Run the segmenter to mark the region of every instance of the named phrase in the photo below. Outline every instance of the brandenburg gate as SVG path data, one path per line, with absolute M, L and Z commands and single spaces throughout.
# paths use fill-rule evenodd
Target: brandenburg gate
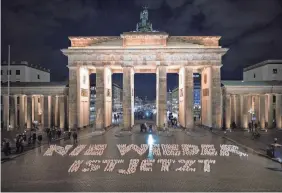
M 71 46 L 61 51 L 68 57 L 69 79 L 68 116 L 69 128 L 81 127 L 89 125 L 89 101 L 90 86 L 89 75 L 96 72 L 96 130 L 106 128 L 112 124 L 112 73 L 123 73 L 123 130 L 130 130 L 134 123 L 134 73 L 156 73 L 156 98 L 157 114 L 156 121 L 157 127 L 162 127 L 167 121 L 167 73 L 179 73 L 179 121 L 181 126 L 185 128 L 192 128 L 194 123 L 193 108 L 193 73 L 201 73 L 202 105 L 202 124 L 209 127 L 220 128 L 222 124 L 222 99 L 220 77 L 221 59 L 228 49 L 219 47 L 219 41 L 220 37 L 210 36 L 169 36 L 169 34 L 152 30 L 152 26 L 148 19 L 148 12 L 146 9 L 141 12 L 140 17 L 141 21 L 137 24 L 136 31 L 123 33 L 119 36 L 72 37 L 69 38 L 71 42 Z

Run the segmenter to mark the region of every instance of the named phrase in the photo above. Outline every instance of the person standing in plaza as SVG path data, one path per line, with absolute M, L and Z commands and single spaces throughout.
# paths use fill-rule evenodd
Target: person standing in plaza
M 73 132 L 73 136 L 74 144 L 78 143 L 77 142 L 77 138 L 78 136 L 76 131 Z
M 114 116 L 114 123 L 117 123 L 117 117 L 115 113 Z
M 52 138 L 52 132 L 50 130 L 47 134 L 48 138 L 48 142 L 50 145 Z

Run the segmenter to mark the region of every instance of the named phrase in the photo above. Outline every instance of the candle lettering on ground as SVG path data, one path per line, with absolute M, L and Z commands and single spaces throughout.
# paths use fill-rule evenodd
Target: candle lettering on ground
M 105 172 L 113 172 L 114 169 L 117 163 L 118 164 L 124 163 L 124 160 L 120 159 L 112 159 L 110 160 L 102 160 L 102 163 L 107 164 L 105 168 L 104 169 Z
M 177 144 L 161 144 L 161 146 L 163 151 L 163 155 L 168 156 L 178 156 L 182 153 L 179 151 L 179 145 Z
M 157 163 L 163 164 L 161 166 L 161 171 L 165 172 L 169 172 L 169 169 L 172 163 L 175 163 L 175 160 L 169 159 L 158 159 Z
M 123 156 L 131 150 L 131 148 L 132 144 L 129 145 L 125 144 L 117 144 L 117 147 L 121 155 Z
M 132 174 L 136 172 L 139 161 L 139 159 L 130 159 L 129 166 L 127 170 L 121 169 L 118 170 L 118 173 L 125 174 L 127 175 Z
M 201 146 L 202 152 L 201 150 L 201 155 L 216 156 L 218 154 L 213 144 L 202 144 Z
M 158 144 L 153 144 L 152 147 L 152 154 L 155 156 L 161 156 L 162 155 L 161 152 L 160 145 Z
M 198 163 L 204 163 L 204 172 L 210 172 L 211 171 L 210 168 L 210 164 L 215 164 L 216 162 L 216 160 L 198 160 Z
M 194 155 L 198 154 L 200 150 L 199 150 L 198 146 L 189 144 L 183 144 L 181 145 L 182 149 L 182 154 L 185 155 L 191 156 Z
M 83 168 L 82 171 L 83 172 L 94 172 L 100 169 L 100 165 L 96 165 L 101 163 L 101 161 L 99 160 L 89 160 L 86 162 L 86 166 L 88 166 L 87 168 Z
M 95 155 L 99 156 L 103 155 L 105 148 L 106 150 L 107 144 L 96 144 L 94 145 L 90 145 L 89 147 L 84 154 L 84 155 L 97 156 Z
M 155 164 L 155 160 L 154 159 L 152 160 L 144 159 L 146 160 L 142 160 L 140 167 L 140 171 L 145 171 L 146 172 L 151 171 L 152 173 L 152 167 L 154 162 Z
M 249 155 L 245 153 L 244 153 L 240 151 L 239 152 L 239 147 L 234 145 L 220 145 L 220 156 L 230 156 L 230 152 L 238 155 L 241 157 L 241 156 L 245 156 L 245 157 Z
M 50 146 L 44 154 L 43 156 L 52 156 L 53 154 L 53 152 L 55 152 L 62 156 L 65 156 L 72 147 L 74 145 L 66 145 L 65 147 L 54 145 L 50 145 Z
M 86 146 L 87 145 L 79 145 L 68 155 L 71 156 L 76 156 L 82 151 L 83 151 Z
M 80 167 L 80 165 L 85 161 L 83 160 L 75 160 L 74 162 L 70 167 L 68 171 L 69 173 L 76 172 L 77 172 Z
M 137 154 L 141 156 L 148 150 L 149 146 L 150 145 L 145 144 L 141 144 L 140 148 L 138 145 L 132 144 L 128 145 L 124 144 L 118 144 L 117 146 L 120 152 L 120 153 L 122 156 L 129 152 L 130 150 L 134 150 Z
M 177 161 L 180 162 L 178 163 L 185 164 L 181 167 L 176 169 L 175 171 L 191 172 L 195 172 L 196 170 L 196 168 L 191 168 L 192 165 L 196 163 L 196 160 L 184 160 L 182 159 Z
M 154 156 L 171 156 L 175 157 L 186 156 L 194 156 L 200 154 L 202 156 L 217 156 L 218 153 L 213 144 L 201 144 L 200 149 L 198 145 L 186 144 L 182 144 L 181 146 L 177 144 L 154 144 L 150 145 L 144 144 L 139 145 L 133 144 L 118 144 L 117 148 L 122 156 L 132 150 L 142 157 L 149 149 L 149 154 L 153 155 L 152 159 L 145 159 L 140 161 L 139 159 L 130 159 L 129 164 L 127 169 L 122 169 L 118 168 L 116 169 L 119 174 L 129 175 L 135 173 L 140 162 L 140 172 L 153 172 L 153 164 L 161 164 L 161 172 L 169 172 L 173 163 L 184 164 L 173 171 L 179 172 L 196 172 L 195 163 L 203 164 L 203 172 L 211 172 L 211 164 L 215 164 L 216 160 L 207 159 L 193 160 L 186 160 L 182 158 L 178 160 L 172 159 L 153 159 Z M 56 155 L 64 156 L 68 155 L 72 157 L 80 155 L 83 156 L 102 156 L 108 144 L 97 144 L 89 145 L 88 149 L 86 149 L 87 145 L 82 144 L 75 147 L 72 145 L 67 145 L 64 147 L 56 145 L 51 145 L 42 156 L 53 156 L 55 151 Z M 68 170 L 69 174 L 80 171 L 84 172 L 97 172 L 105 163 L 104 172 L 113 172 L 118 164 L 122 164 L 126 161 L 123 159 L 115 159 L 95 160 L 75 160 Z M 238 146 L 221 144 L 220 149 L 219 156 L 223 157 L 227 157 L 233 154 L 241 157 L 249 155 L 240 151 Z M 79 169 L 83 163 L 85 166 L 80 170 Z M 68 154 L 68 153 L 73 147 L 73 150 Z M 85 149 L 87 150 L 83 153 L 82 153 Z
M 136 151 L 138 155 L 142 156 L 148 149 L 149 147 L 149 145 L 145 144 L 141 144 L 141 147 L 140 147 L 137 145 L 134 144 L 130 147 L 132 147 L 132 150 Z

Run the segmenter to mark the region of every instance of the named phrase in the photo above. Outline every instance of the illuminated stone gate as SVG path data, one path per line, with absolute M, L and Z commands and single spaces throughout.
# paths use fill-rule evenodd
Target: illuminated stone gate
M 227 50 L 219 46 L 219 41 L 220 37 L 208 36 L 171 36 L 164 32 L 153 31 L 151 25 L 148 21 L 148 13 L 145 9 L 140 16 L 141 22 L 137 24 L 137 28 L 135 32 L 127 32 L 117 36 L 75 37 L 69 37 L 72 46 L 61 51 L 68 57 L 69 79 L 69 128 L 89 126 L 89 75 L 96 72 L 96 129 L 102 129 L 112 124 L 112 93 L 111 89 L 112 82 L 111 75 L 114 73 L 123 73 L 123 128 L 129 131 L 134 124 L 134 73 L 156 73 L 157 78 L 156 93 L 156 100 L 157 112 L 156 123 L 158 127 L 162 127 L 167 121 L 167 109 L 166 105 L 167 83 L 167 73 L 179 73 L 179 119 L 180 125 L 186 128 L 193 128 L 193 73 L 202 73 L 202 124 L 211 127 L 220 128 L 222 123 L 221 90 L 220 75 L 221 59 Z

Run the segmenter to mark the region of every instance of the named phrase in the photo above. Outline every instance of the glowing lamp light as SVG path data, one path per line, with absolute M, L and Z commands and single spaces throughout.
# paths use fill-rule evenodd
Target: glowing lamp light
M 149 134 L 147 142 L 148 145 L 153 145 L 155 141 L 153 138 L 152 134 Z

